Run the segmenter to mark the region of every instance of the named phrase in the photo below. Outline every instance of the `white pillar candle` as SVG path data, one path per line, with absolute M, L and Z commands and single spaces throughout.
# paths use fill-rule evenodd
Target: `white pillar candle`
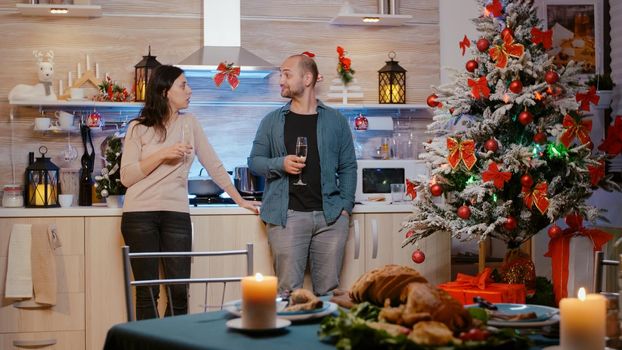
M 79 79 L 81 76 L 81 63 L 78 63 L 77 66 L 77 78 Z
M 99 78 L 99 64 L 97 63 L 95 63 L 95 74 L 96 78 L 100 79 Z
M 578 294 L 578 298 L 565 298 L 561 300 L 559 304 L 560 314 L 560 347 L 565 350 L 605 349 L 606 311 L 606 299 L 603 295 L 597 294 L 588 294 L 586 297 L 584 288 L 580 288 Z
M 63 80 L 61 78 L 59 81 L 59 95 L 63 95 L 64 88 L 63 84 Z
M 90 66 L 90 59 L 88 53 L 86 56 L 86 66 L 85 70 L 88 71 L 89 71 L 91 67 Z
M 68 87 L 72 87 L 73 83 L 72 76 L 72 72 L 70 72 L 72 71 L 68 72 Z
M 274 276 L 264 276 L 259 273 L 254 276 L 243 277 L 241 282 L 242 296 L 242 327 L 252 329 L 267 329 L 276 327 L 276 310 L 277 278 Z

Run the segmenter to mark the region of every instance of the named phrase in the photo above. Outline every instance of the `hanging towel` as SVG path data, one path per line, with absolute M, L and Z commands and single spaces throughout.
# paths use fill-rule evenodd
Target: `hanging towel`
M 37 224 L 33 226 L 32 235 L 32 250 L 31 254 L 32 272 L 32 280 L 34 292 L 34 301 L 38 304 L 47 305 L 51 306 L 56 304 L 57 292 L 56 265 L 54 250 L 56 246 L 60 245 L 56 232 L 56 225 Z
M 31 229 L 32 225 L 28 224 L 14 224 L 12 228 L 9 243 L 7 269 L 7 273 L 5 283 L 5 298 L 31 298 L 33 295 L 33 288 L 31 262 Z

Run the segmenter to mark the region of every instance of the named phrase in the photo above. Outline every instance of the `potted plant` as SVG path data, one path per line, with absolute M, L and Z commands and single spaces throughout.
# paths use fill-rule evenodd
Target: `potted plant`
M 106 198 L 106 202 L 109 207 L 122 207 L 123 197 L 126 191 L 126 187 L 121 183 L 120 176 L 120 171 L 122 151 L 122 138 L 117 136 L 110 136 L 104 141 L 105 145 L 105 148 L 103 152 L 103 157 L 105 161 L 105 165 L 101 170 L 101 174 L 95 177 L 96 183 L 95 183 L 97 198 Z
M 603 108 L 608 108 L 611 102 L 612 96 L 612 91 L 616 84 L 612 80 L 610 73 L 605 73 L 603 74 L 597 74 L 591 77 L 586 83 L 587 87 L 595 86 L 597 91 L 597 95 L 599 96 L 599 100 L 598 107 Z

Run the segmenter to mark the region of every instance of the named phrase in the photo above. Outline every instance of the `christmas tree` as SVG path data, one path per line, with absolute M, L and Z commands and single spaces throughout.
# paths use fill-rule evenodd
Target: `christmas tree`
M 106 137 L 106 144 L 103 157 L 105 161 L 105 165 L 101 170 L 101 175 L 95 176 L 96 183 L 95 184 L 97 198 L 105 198 L 111 195 L 124 195 L 126 192 L 126 187 L 121 183 L 120 176 L 120 171 L 122 152 L 123 138 L 116 135 Z
M 420 156 L 431 165 L 430 181 L 417 185 L 413 213 L 403 225 L 402 230 L 406 235 L 403 245 L 413 244 L 437 231 L 448 231 L 457 239 L 482 241 L 492 237 L 505 241 L 510 249 L 516 248 L 550 224 L 549 235 L 561 235 L 562 229 L 554 224 L 560 217 L 583 218 L 593 222 L 602 216 L 601 210 L 585 203 L 596 187 L 620 190 L 605 174 L 604 165 L 605 155 L 592 152 L 590 109 L 595 101 L 595 89 L 588 89 L 580 81 L 581 64 L 571 62 L 564 66 L 555 66 L 547 53 L 552 45 L 552 30 L 544 30 L 531 0 L 500 1 L 478 0 L 482 8 L 482 16 L 473 20 L 481 37 L 472 40 L 465 36 L 457 47 L 472 56 L 464 70 L 456 73 L 453 83 L 434 88 L 434 93 L 428 99 L 428 104 L 436 109 L 433 121 L 427 128 L 435 137 L 425 145 L 425 152 Z

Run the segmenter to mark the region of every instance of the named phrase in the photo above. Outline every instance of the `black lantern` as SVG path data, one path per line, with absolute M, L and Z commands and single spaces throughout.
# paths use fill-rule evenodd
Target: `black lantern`
M 378 71 L 379 75 L 379 104 L 405 104 L 406 80 L 406 70 L 397 63 L 399 62 L 393 60 L 396 56 L 394 51 L 391 51 L 388 55 L 391 61 L 386 61 L 386 65 Z
M 143 58 L 140 62 L 135 65 L 135 85 L 134 83 L 135 91 L 135 101 L 140 102 L 144 101 L 145 99 L 146 88 L 151 75 L 154 69 L 162 64 L 156 60 L 156 56 L 151 56 L 150 51 L 150 45 L 149 47 L 149 51 L 147 56 L 143 56 Z
M 32 208 L 38 208 L 59 207 L 58 196 L 60 191 L 59 186 L 59 168 L 51 162 L 50 158 L 46 158 L 47 147 L 41 146 L 39 150 L 41 157 L 32 162 L 26 169 L 26 175 L 25 206 Z

